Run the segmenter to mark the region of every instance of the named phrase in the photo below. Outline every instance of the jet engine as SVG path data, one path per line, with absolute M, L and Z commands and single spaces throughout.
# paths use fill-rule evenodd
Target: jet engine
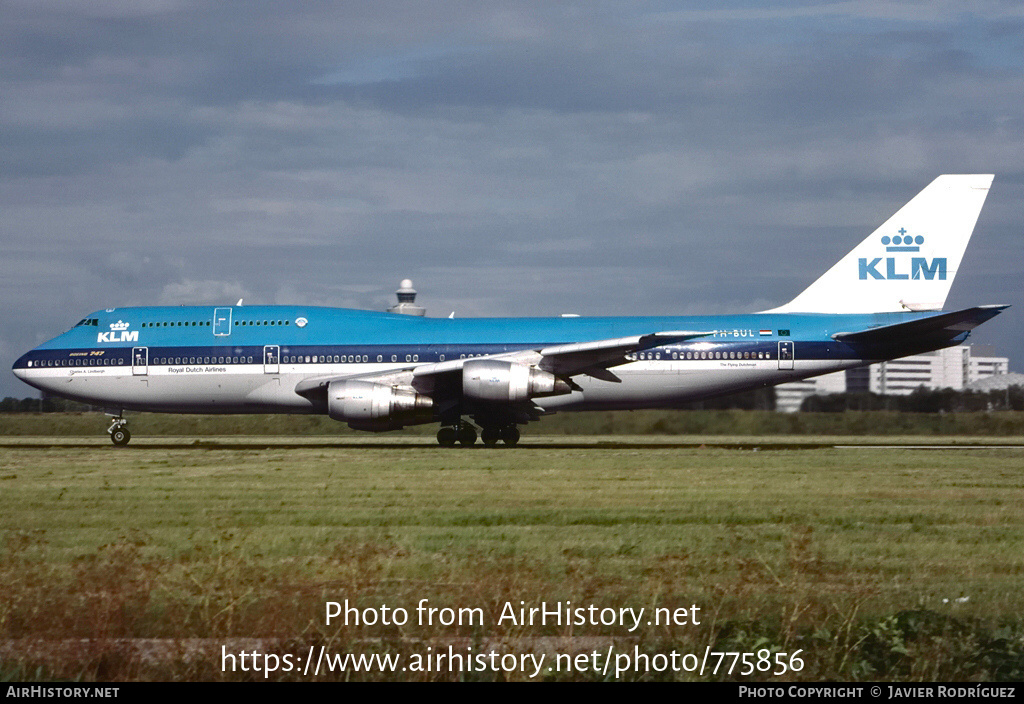
M 567 382 L 556 377 L 552 374 L 527 365 L 491 359 L 467 360 L 463 366 L 462 373 L 463 395 L 479 401 L 500 402 L 514 402 L 523 401 L 535 397 L 568 393 L 572 390 Z
M 359 380 L 340 380 L 329 383 L 327 398 L 329 416 L 333 419 L 360 426 L 400 427 L 404 424 L 428 422 L 432 419 L 433 400 L 410 389 L 403 389 L 383 384 Z

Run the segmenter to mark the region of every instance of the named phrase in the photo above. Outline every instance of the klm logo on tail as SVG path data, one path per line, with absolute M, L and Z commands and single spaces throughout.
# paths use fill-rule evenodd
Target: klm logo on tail
M 910 279 L 947 280 L 947 258 L 938 256 L 929 261 L 926 257 L 910 257 L 909 272 L 906 267 L 906 259 L 889 256 L 884 258 L 884 266 L 882 265 L 883 257 L 869 258 L 858 258 L 858 276 L 860 280 L 905 280 Z M 906 234 L 906 228 L 901 228 L 895 237 L 884 236 L 880 239 L 887 252 L 900 253 L 920 252 L 920 247 L 924 242 L 924 237 L 920 235 L 914 236 Z
M 119 320 L 117 323 L 110 324 L 111 332 L 104 332 L 98 333 L 97 342 L 138 342 L 139 331 L 127 331 L 130 324 Z

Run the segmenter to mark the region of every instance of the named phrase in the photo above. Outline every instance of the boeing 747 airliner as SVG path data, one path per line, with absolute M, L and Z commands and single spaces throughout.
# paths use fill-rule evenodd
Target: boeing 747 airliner
M 992 305 L 941 312 L 993 178 L 989 175 L 942 175 L 933 182 L 790 303 L 768 311 L 741 315 L 685 317 L 601 317 L 438 319 L 346 309 L 303 306 L 144 307 L 110 308 L 89 314 L 68 331 L 21 356 L 12 369 L 21 380 L 49 393 L 108 408 L 114 419 L 109 431 L 115 446 L 130 442 L 123 410 L 181 413 L 320 413 L 360 430 L 382 431 L 439 421 L 438 443 L 447 446 L 477 442 L 515 444 L 521 437 L 517 426 L 556 411 L 671 408 L 692 400 L 778 384 L 963 343 L 972 329 L 1007 307 Z

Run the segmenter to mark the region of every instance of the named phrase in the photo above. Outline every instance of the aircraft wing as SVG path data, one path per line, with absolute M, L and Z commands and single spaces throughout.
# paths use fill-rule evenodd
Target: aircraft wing
M 998 314 L 1010 306 L 1006 305 L 986 305 L 956 311 L 896 324 L 881 326 L 853 332 L 841 332 L 833 334 L 832 338 L 838 341 L 857 344 L 889 344 L 917 338 L 934 338 L 951 340 L 964 333 L 969 331 Z
M 594 369 L 604 369 L 626 363 L 626 355 L 634 352 L 714 334 L 714 331 L 665 331 L 645 335 L 577 343 L 572 343 L 543 348 L 539 352 L 541 360 L 538 366 L 542 369 L 558 375 L 572 375 Z
M 715 334 L 714 331 L 664 331 L 642 335 L 556 345 L 534 350 L 523 350 L 492 355 L 416 365 L 394 370 L 354 375 L 330 375 L 306 378 L 297 384 L 294 391 L 301 395 L 308 395 L 327 388 L 330 382 L 345 379 L 356 379 L 381 383 L 409 383 L 409 375 L 415 381 L 429 382 L 430 378 L 436 378 L 461 371 L 467 360 L 492 359 L 533 366 L 563 378 L 583 373 L 618 382 L 606 369 L 629 362 L 627 355 L 659 346 Z
M 714 331 L 665 331 L 643 335 L 556 345 L 534 350 L 527 350 L 488 356 L 483 359 L 496 359 L 533 365 L 559 376 L 569 376 L 628 363 L 626 355 L 659 346 L 714 334 Z M 416 378 L 460 371 L 467 359 L 460 359 L 415 367 L 413 374 Z

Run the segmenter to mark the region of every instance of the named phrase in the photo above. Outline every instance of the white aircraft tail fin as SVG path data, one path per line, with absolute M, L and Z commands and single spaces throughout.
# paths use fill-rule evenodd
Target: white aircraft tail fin
M 910 310 L 941 310 L 943 306 L 993 179 L 993 175 L 942 175 L 937 178 L 815 282 L 787 304 L 767 312 L 855 313 L 898 312 Z

